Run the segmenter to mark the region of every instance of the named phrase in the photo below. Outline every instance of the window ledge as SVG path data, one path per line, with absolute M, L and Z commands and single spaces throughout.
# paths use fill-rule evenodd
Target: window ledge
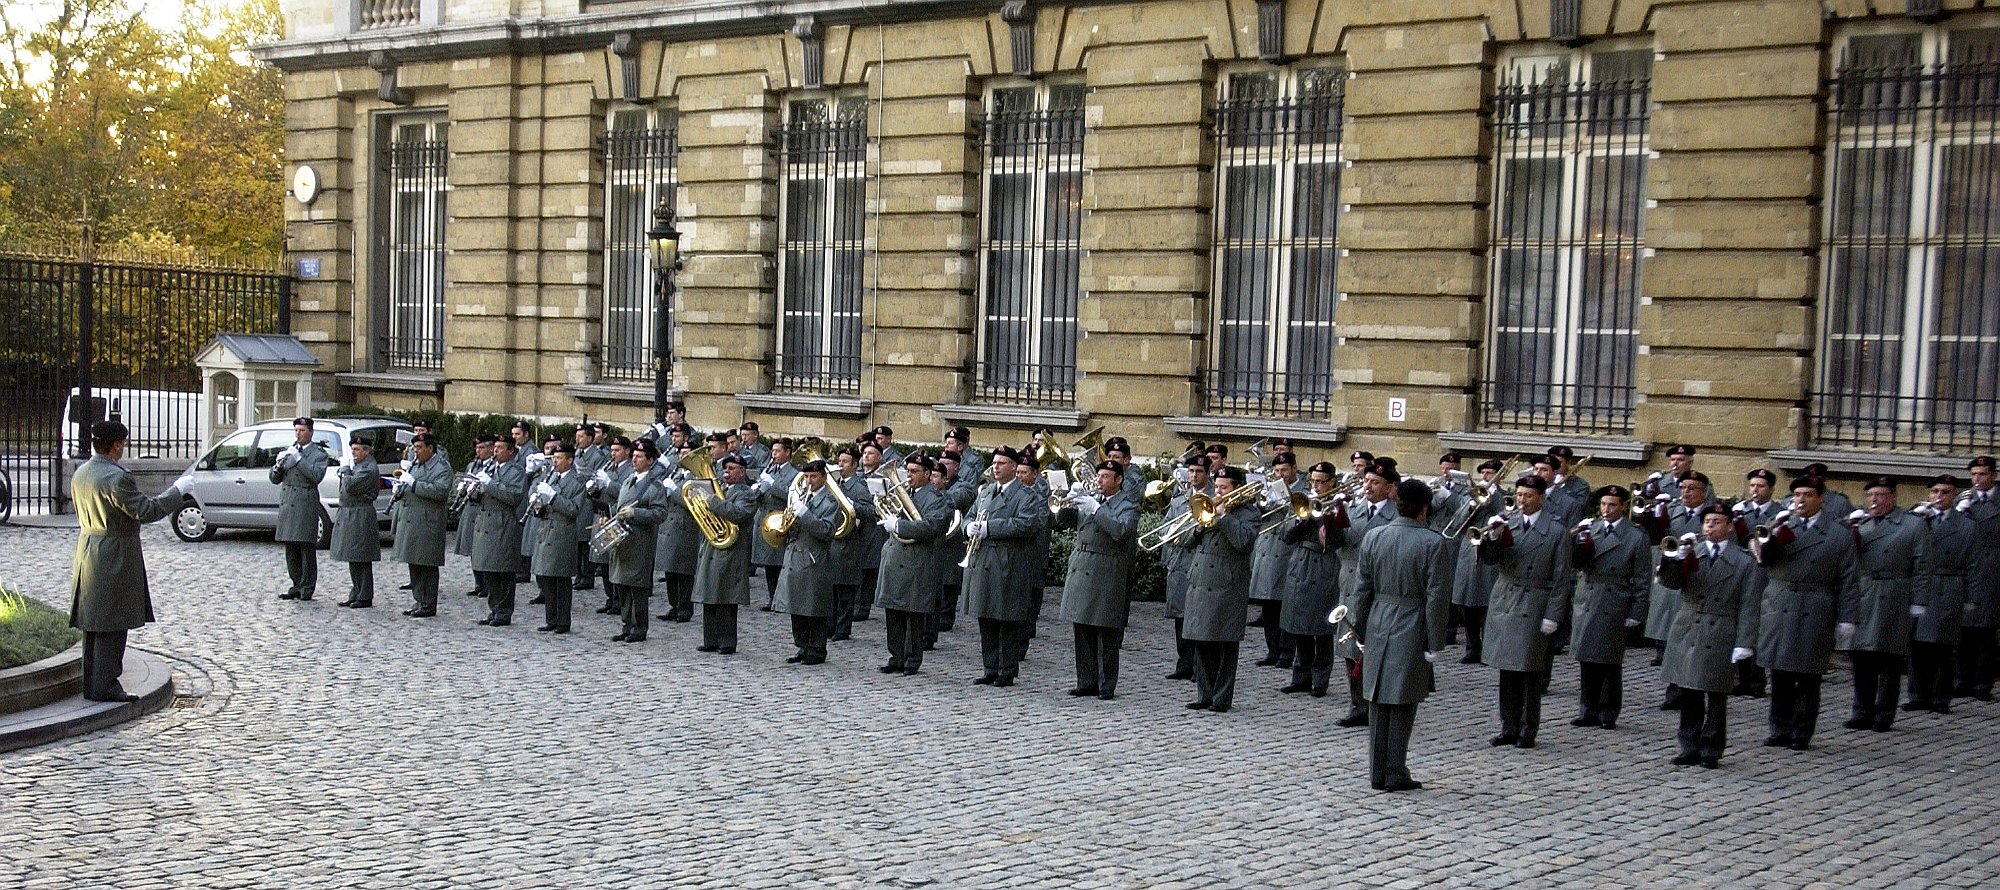
M 1346 428 L 1333 424 L 1295 419 L 1224 415 L 1172 416 L 1163 418 L 1164 425 L 1173 432 L 1189 437 L 1239 438 L 1253 440 L 1272 436 L 1287 437 L 1300 442 L 1336 445 L 1344 441 Z
M 1547 433 L 1473 432 L 1440 432 L 1437 436 L 1440 443 L 1451 449 L 1481 453 L 1514 453 L 1523 455 L 1544 454 L 1551 446 L 1564 445 L 1573 449 L 1579 457 L 1591 454 L 1594 463 L 1642 464 L 1649 458 L 1652 447 L 1650 443 L 1626 439 L 1606 439 Z
M 1803 450 L 1773 450 L 1766 453 L 1777 468 L 1789 472 L 1796 471 L 1811 463 L 1825 463 L 1832 474 L 1859 476 L 1889 475 L 1904 477 L 1951 473 L 1963 479 L 1969 458 L 1919 454 L 1859 451 Z
M 1082 431 L 1089 419 L 1089 414 L 1078 410 L 1045 407 L 974 404 L 933 404 L 932 408 L 944 419 L 976 426 L 1032 429 L 1046 426 L 1052 430 Z
M 855 418 L 867 418 L 872 412 L 872 401 L 858 398 L 826 395 L 778 393 L 747 393 L 736 393 L 736 400 L 745 407 L 773 412 Z
M 353 389 L 421 393 L 439 395 L 449 381 L 442 374 L 422 372 L 344 372 L 335 374 L 335 379 L 340 385 Z
M 655 392 L 651 386 L 645 385 L 600 383 L 566 384 L 563 389 L 565 394 L 580 401 L 644 405 L 651 406 Z M 685 397 L 685 389 L 678 387 L 668 389 L 668 402 L 683 401 Z

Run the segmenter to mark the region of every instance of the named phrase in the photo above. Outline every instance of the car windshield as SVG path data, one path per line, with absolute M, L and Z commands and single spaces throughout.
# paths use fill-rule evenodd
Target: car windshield
M 385 466 L 397 464 L 404 458 L 407 445 L 397 440 L 398 427 L 386 426 L 358 428 L 352 431 L 350 441 L 357 439 L 374 442 L 373 456 L 377 463 Z

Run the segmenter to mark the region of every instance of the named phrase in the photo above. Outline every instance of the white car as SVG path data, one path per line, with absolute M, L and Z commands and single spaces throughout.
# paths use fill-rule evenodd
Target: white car
M 183 473 L 194 485 L 172 518 L 173 533 L 188 542 L 208 540 L 217 528 L 276 529 L 280 487 L 270 482 L 269 472 L 278 455 L 295 442 L 294 430 L 289 420 L 263 422 L 232 433 L 197 460 Z M 376 506 L 379 522 L 386 528 L 391 501 L 390 480 L 398 473 L 410 427 L 406 422 L 390 417 L 347 416 L 315 418 L 314 439 L 325 446 L 330 458 L 329 471 L 320 484 L 321 517 L 318 546 L 326 547 L 332 532 L 330 514 L 337 510 L 339 499 L 337 467 L 353 463 L 348 445 L 358 433 L 375 441 L 374 457 L 382 469 L 383 480 Z

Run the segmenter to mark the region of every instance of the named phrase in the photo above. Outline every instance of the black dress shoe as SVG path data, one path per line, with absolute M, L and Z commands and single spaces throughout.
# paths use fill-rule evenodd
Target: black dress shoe
M 625 633 L 622 633 L 611 638 L 613 642 L 624 642 L 628 639 L 629 635 Z
M 354 604 L 351 599 L 347 600 L 343 600 L 336 603 L 337 607 L 350 607 Z
M 466 592 L 465 596 L 472 597 L 481 597 L 484 595 L 482 591 L 476 589 L 471 591 Z
M 770 605 L 767 605 L 759 607 L 759 611 L 766 612 L 772 612 L 774 608 Z
M 1518 735 L 1510 733 L 1501 733 L 1489 739 L 1490 746 L 1498 747 L 1510 745 L 1517 743 L 1519 739 Z
M 851 634 L 837 634 L 829 637 L 829 642 L 834 642 L 847 641 L 851 640 Z
M 1715 769 L 1719 768 L 1719 757 L 1702 757 L 1699 762 L 1702 767 L 1708 769 Z
M 1613 730 L 1617 728 L 1615 720 L 1604 719 L 1598 724 L 1602 729 L 1609 730 Z
M 720 647 L 713 645 L 704 645 L 696 647 L 698 652 L 711 653 L 717 652 Z
M 359 601 L 351 604 L 351 608 L 358 609 L 365 609 L 374 607 L 372 601 Z
M 1314 687 L 1310 693 L 1313 698 L 1325 698 L 1328 694 L 1328 689 L 1325 687 Z
M 498 627 L 508 626 L 512 624 L 511 619 L 499 619 L 488 622 L 489 626 Z
M 1397 792 L 1423 789 L 1422 783 L 1414 780 L 1397 778 L 1385 782 L 1380 789 L 1386 792 Z
M 1871 728 L 1873 722 L 1870 718 L 1857 716 L 1849 719 L 1843 722 L 1843 727 L 1853 730 L 1865 730 Z
M 423 619 L 436 617 L 438 614 L 435 609 L 414 610 L 409 616 L 413 618 Z
M 111 693 L 101 696 L 84 696 L 85 700 L 104 703 L 118 703 L 135 702 L 139 700 L 139 696 L 128 692 Z
M 1079 687 L 1068 690 L 1068 695 L 1075 697 L 1083 697 L 1097 695 L 1099 691 L 1096 689 L 1083 688 Z
M 975 685 L 994 685 L 998 679 L 997 675 L 983 675 L 973 681 Z
M 1230 706 L 1225 704 L 1215 704 L 1210 707 L 1209 710 L 1214 713 L 1226 713 L 1230 710 Z
M 594 610 L 596 614 L 613 615 L 620 613 L 618 609 L 610 607 L 605 607 Z
M 1767 737 L 1762 744 L 1766 747 L 1787 747 L 1789 744 L 1789 738 L 1782 735 L 1773 735 Z
M 1694 753 L 1685 753 L 1679 755 L 1672 759 L 1671 764 L 1678 766 L 1690 766 L 1694 765 L 1700 761 L 1699 755 Z
M 1280 692 L 1286 694 L 1293 694 L 1303 692 L 1308 692 L 1312 689 L 1309 684 L 1292 683 L 1284 686 L 1279 689 Z
M 1946 715 L 1951 714 L 1951 708 L 1948 702 L 1941 701 L 1934 704 L 1931 709 L 1934 713 Z
M 664 622 L 672 621 L 673 619 L 671 613 L 666 614 L 660 614 L 653 616 L 656 620 Z
M 1107 701 L 1115 700 L 1116 696 L 1115 691 L 1102 690 L 1098 692 L 1097 696 L 1100 700 Z
M 1351 713 L 1336 721 L 1336 725 L 1340 727 L 1347 728 L 1360 727 L 1368 725 L 1368 716 L 1364 713 Z
M 1275 656 L 1257 660 L 1255 663 L 1256 666 L 1262 666 L 1269 667 L 1278 665 L 1278 660 Z
M 786 659 L 786 663 L 791 664 L 796 664 L 801 662 L 806 658 L 802 652 L 789 657 Z
M 903 668 L 901 665 L 892 664 L 888 664 L 878 668 L 878 673 L 889 674 L 897 674 L 902 672 Z
M 1289 669 L 1293 667 L 1294 662 L 1292 657 L 1281 656 L 1278 661 L 1276 666 L 1282 669 Z
M 552 633 L 558 635 L 565 635 L 571 633 L 571 628 L 567 626 L 561 626 L 553 629 Z
M 1570 725 L 1577 727 L 1589 727 L 1602 725 L 1600 719 L 1593 716 L 1581 716 L 1570 721 Z
M 552 632 L 558 629 L 554 626 L 545 624 L 536 628 L 537 632 Z
M 277 596 L 280 600 L 295 600 L 300 598 L 299 594 L 295 592 L 287 592 Z
M 413 585 L 408 583 L 401 585 L 396 589 L 403 590 L 409 590 L 413 589 Z
M 827 660 L 826 655 L 814 654 L 808 655 L 801 660 L 800 664 L 810 666 L 824 664 Z
M 1888 732 L 1892 730 L 1892 721 L 1888 719 L 1878 719 L 1873 722 L 1871 727 L 1874 732 Z
M 1460 664 L 1477 664 L 1480 660 L 1480 654 L 1468 651 L 1459 661 Z
M 478 620 L 476 624 L 483 626 L 489 626 L 493 624 L 493 620 L 490 618 L 483 618 Z
M 1932 710 L 1933 704 L 1927 700 L 1914 699 L 1901 705 L 1901 710 L 1908 712 Z
M 546 597 L 538 596 L 529 600 L 527 604 L 530 605 L 542 605 L 546 604 Z
M 1976 689 L 1971 693 L 1970 697 L 1978 701 L 1985 702 L 1992 702 L 1994 699 L 1991 689 Z
M 643 635 L 636 636 L 629 636 L 623 641 L 627 643 L 635 643 L 642 642 L 647 638 Z
M 905 667 L 901 673 L 905 676 L 912 676 L 920 673 L 920 667 L 910 666 L 912 667 Z
M 1185 672 L 1177 671 L 1164 676 L 1167 680 L 1190 680 L 1194 678 L 1192 672 Z
M 1515 747 L 1521 749 L 1533 749 L 1538 745 L 1534 737 L 1524 736 L 1514 743 Z
M 1810 747 L 1808 742 L 1800 740 L 1795 740 L 1789 743 L 1790 749 L 1796 751 L 1808 751 Z
M 1200 700 L 1184 704 L 1186 708 L 1192 710 L 1209 710 L 1213 705 L 1212 701 L 1206 700 Z
M 999 688 L 1011 687 L 1015 685 L 1015 678 L 1010 676 L 1001 676 L 996 679 L 992 685 Z

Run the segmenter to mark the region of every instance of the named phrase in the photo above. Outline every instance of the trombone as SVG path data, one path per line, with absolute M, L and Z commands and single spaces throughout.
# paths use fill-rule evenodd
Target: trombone
M 1473 482 L 1472 487 L 1476 493 L 1466 499 L 1441 532 L 1446 539 L 1456 538 L 1464 534 L 1473 516 L 1482 511 L 1493 496 L 1509 483 L 1509 476 L 1519 464 L 1520 458 L 1516 456 L 1508 460 L 1490 482 L 1483 480 Z
M 1259 534 L 1269 533 L 1283 526 L 1287 521 L 1296 520 L 1301 522 L 1316 521 L 1322 519 L 1329 505 L 1315 496 L 1300 492 L 1292 492 L 1286 502 L 1274 505 L 1263 514 L 1265 524 L 1260 527 Z
M 1198 529 L 1204 530 L 1213 527 L 1223 513 L 1252 503 L 1265 492 L 1262 485 L 1243 485 L 1218 498 L 1212 498 L 1200 492 L 1191 494 L 1188 513 L 1160 525 L 1139 539 L 1140 548 L 1149 552 L 1155 552 L 1170 543 L 1175 543 Z

